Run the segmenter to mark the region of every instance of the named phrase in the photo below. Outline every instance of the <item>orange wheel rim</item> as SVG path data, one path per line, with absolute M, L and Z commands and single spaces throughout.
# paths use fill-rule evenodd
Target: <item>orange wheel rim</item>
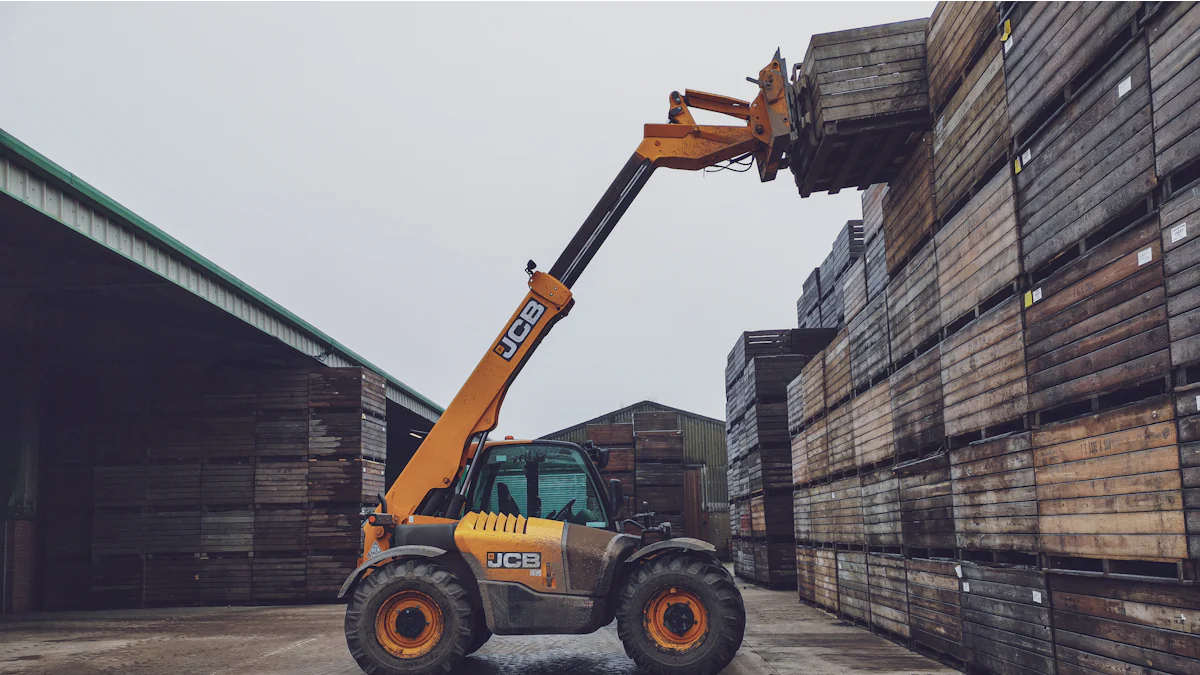
M 380 606 L 375 619 L 376 638 L 380 645 L 392 655 L 402 659 L 418 658 L 430 652 L 440 642 L 444 629 L 444 621 L 440 608 L 431 597 L 419 591 L 405 590 L 391 596 Z
M 644 614 L 644 622 L 648 635 L 661 650 L 676 653 L 686 652 L 697 647 L 703 640 L 708 630 L 708 621 L 707 612 L 698 596 L 691 592 L 677 587 L 668 587 L 658 592 L 647 605 Z

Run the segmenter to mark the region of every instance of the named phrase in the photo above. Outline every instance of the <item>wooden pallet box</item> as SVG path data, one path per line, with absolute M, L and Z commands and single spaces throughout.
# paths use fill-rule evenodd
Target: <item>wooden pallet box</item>
M 848 329 L 842 328 L 824 352 L 825 366 L 824 370 L 825 376 L 826 409 L 830 409 L 840 404 L 851 396 L 853 392 L 852 363 Z
M 831 246 L 830 252 L 822 262 L 819 271 L 821 282 L 822 298 L 840 287 L 844 288 L 843 280 L 849 269 L 861 256 L 863 252 L 863 225 L 861 220 L 850 220 L 839 230 Z
M 950 453 L 952 488 L 957 547 L 964 550 L 1038 552 L 1038 509 L 1031 432 L 1018 432 L 975 442 L 965 447 L 953 449 Z
M 894 276 L 933 235 L 935 223 L 935 212 L 933 200 L 932 134 L 927 132 L 919 137 L 910 147 L 909 153 L 896 178 L 889 183 L 889 188 L 883 200 L 883 224 L 886 243 L 886 260 L 888 273 Z
M 117 609 L 137 608 L 142 606 L 144 582 L 145 555 L 104 555 L 94 554 L 91 561 L 90 576 L 91 581 L 89 606 Z
M 820 280 L 820 269 L 815 267 L 802 284 L 802 294 L 797 301 L 797 312 L 798 328 L 803 329 L 820 328 L 820 301 L 821 297 Z
M 1177 367 L 1190 365 L 1200 362 L 1200 217 L 1200 193 L 1193 189 L 1182 192 L 1164 203 L 1160 209 L 1165 286 L 1172 364 Z
M 930 106 L 934 111 L 940 109 L 952 95 L 969 85 L 970 79 L 967 73 L 973 60 L 984 47 L 999 41 L 994 40 L 999 17 L 996 6 L 989 3 L 961 2 L 938 2 L 930 18 L 926 35 L 929 76 Z
M 795 590 L 797 586 L 796 551 L 794 543 L 789 541 L 785 543 L 763 542 L 755 542 L 755 571 L 758 582 L 766 585 L 770 588 L 780 590 Z
M 893 410 L 893 432 L 897 455 L 902 455 L 928 448 L 935 448 L 941 445 L 944 438 L 941 354 L 941 346 L 939 345 L 914 359 L 891 376 L 890 385 Z
M 846 187 L 862 187 L 889 181 L 895 176 L 906 138 L 913 132 L 929 128 L 928 76 L 926 71 L 925 34 L 928 19 L 919 19 L 813 36 L 805 56 L 796 94 L 802 117 L 801 142 L 794 150 L 791 166 L 802 197 L 821 190 L 835 192 Z
M 586 429 L 587 437 L 600 447 L 609 447 L 614 446 L 631 447 L 634 443 L 633 423 L 622 423 L 620 424 L 589 424 Z
M 91 555 L 117 556 L 144 554 L 147 536 L 147 516 L 145 510 L 141 508 L 110 509 L 97 507 L 91 512 Z
M 208 507 L 222 507 L 254 504 L 254 466 L 252 458 L 239 460 L 209 460 L 204 463 L 201 470 L 201 505 Z
M 308 410 L 282 410 L 268 409 L 259 412 L 254 421 L 253 435 L 254 457 L 297 457 L 308 455 L 310 422 Z
M 849 324 L 853 322 L 866 305 L 867 297 L 865 258 L 861 257 L 853 263 L 842 278 L 843 292 L 844 323 Z
M 864 189 L 861 196 L 861 204 L 863 235 L 864 242 L 869 243 L 883 232 L 883 200 L 888 188 L 888 183 L 876 183 Z
M 836 550 L 827 548 L 819 548 L 813 550 L 814 555 L 813 566 L 815 604 L 831 612 L 836 612 L 839 606 L 838 599 L 837 566 Z
M 199 559 L 192 555 L 176 557 L 170 556 L 148 555 L 145 562 L 143 584 L 143 604 L 147 607 L 173 607 L 195 605 L 201 600 L 201 587 L 199 581 Z
M 836 330 L 845 325 L 844 314 L 844 299 L 842 279 L 839 277 L 832 280 L 828 286 L 830 287 L 820 301 L 821 327 Z
M 889 336 L 891 356 L 895 364 L 902 364 L 909 358 L 923 351 L 936 340 L 941 327 L 940 314 L 936 309 L 939 305 L 938 267 L 933 245 L 929 244 L 917 251 L 914 256 L 894 277 L 889 285 L 887 296 Z
M 802 375 L 804 382 L 803 416 L 806 423 L 810 423 L 814 419 L 824 414 L 826 407 L 825 350 L 821 350 L 802 368 Z
M 801 428 L 791 439 L 790 445 L 792 473 L 792 485 L 803 485 L 812 480 L 808 459 L 807 432 Z
M 862 493 L 860 477 L 855 476 L 810 488 L 813 540 L 821 542 L 860 545 L 865 545 L 865 536 L 862 503 Z
M 306 558 L 305 593 L 307 600 L 315 602 L 329 602 L 335 600 L 340 589 L 345 580 L 354 570 L 356 566 L 356 554 L 329 555 L 309 554 Z
M 252 578 L 253 558 L 243 554 L 237 557 L 212 557 L 202 556 L 199 562 L 198 580 L 201 598 L 206 605 L 240 605 L 249 603 L 252 598 Z
M 255 504 L 276 506 L 287 505 L 303 505 L 307 503 L 308 491 L 308 472 L 309 464 L 307 460 L 298 460 L 270 461 L 260 458 L 255 465 Z
M 254 513 L 254 532 L 253 549 L 256 554 L 264 553 L 268 554 L 301 551 L 307 547 L 307 530 L 308 522 L 306 510 L 301 508 L 256 507 Z
M 810 480 L 819 480 L 830 474 L 829 461 L 829 451 L 827 435 L 827 418 L 823 417 L 809 423 L 805 430 L 806 438 L 805 442 L 808 455 L 808 464 Z
M 1170 368 L 1169 345 L 1161 246 L 1157 217 L 1151 216 L 1068 264 L 1035 286 L 1025 297 L 1026 350 L 1031 410 L 1044 410 L 1165 377 Z
M 872 625 L 893 635 L 907 638 L 911 636 L 908 603 L 907 575 L 904 557 L 898 555 L 879 553 L 868 553 L 867 558 L 868 590 L 870 609 L 870 621 Z
M 186 460 L 160 464 L 156 463 L 147 466 L 147 488 L 146 497 L 148 505 L 163 508 L 192 506 L 198 504 L 201 499 L 201 466 L 199 462 Z
M 312 507 L 307 510 L 307 549 L 309 553 L 346 552 L 360 552 L 363 533 L 358 510 L 345 507 Z
M 798 593 L 801 602 L 810 603 L 816 603 L 815 551 L 814 547 L 797 545 L 796 550 L 797 583 Z
M 763 480 L 763 471 L 761 451 L 751 451 L 746 457 L 745 461 L 747 468 L 749 491 L 752 494 L 760 493 L 764 489 Z
M 1131 43 L 1034 136 L 1020 153 L 1021 171 L 1015 175 L 1018 220 L 1021 224 L 1023 263 L 1026 272 L 1037 272 L 1052 260 L 1133 207 L 1145 213 L 1143 202 L 1158 183 L 1155 171 L 1147 54 L 1142 37 Z
M 1182 483 L 1189 556 L 1194 559 L 1200 559 L 1200 386 L 1193 384 L 1176 388 L 1175 401 L 1182 472 Z
M 679 463 L 683 461 L 683 452 L 684 448 L 683 435 L 682 431 L 637 431 L 635 435 L 635 452 L 637 464 L 648 463 L 671 462 Z
M 254 551 L 254 510 L 247 508 L 224 510 L 205 509 L 201 512 L 199 550 L 203 553 L 227 553 L 236 552 L 245 553 Z
M 867 624 L 871 623 L 871 607 L 870 603 L 867 562 L 867 554 L 862 552 L 837 551 L 839 612 Z
M 870 547 L 898 547 L 903 544 L 899 481 L 890 467 L 886 467 L 861 476 L 861 489 L 865 544 Z
M 999 174 L 1009 178 L 1011 174 L 1008 165 L 1011 131 L 1008 115 L 1001 42 L 991 39 L 984 47 L 984 53 L 965 75 L 965 79 L 935 120 L 932 139 L 934 194 L 937 218 L 943 221 L 956 215 L 973 196 L 985 191 L 989 177 Z
M 1194 113 L 1195 107 L 1200 101 L 1200 90 L 1195 86 L 1200 77 L 1200 66 L 1194 60 L 1200 45 L 1200 7 L 1190 2 L 1173 2 L 1160 5 L 1148 24 L 1151 94 L 1153 102 L 1157 175 L 1164 178 L 1200 157 L 1200 121 Z
M 874 297 L 863 310 L 848 326 L 853 390 L 859 393 L 882 379 L 887 373 L 892 361 L 888 339 L 887 310 L 887 294 L 883 292 Z
M 305 596 L 307 561 L 305 555 L 290 555 L 282 557 L 255 557 L 252 566 L 252 598 L 255 603 L 293 602 Z
M 144 464 L 127 466 L 95 466 L 93 474 L 93 495 L 94 503 L 97 508 L 124 508 L 145 506 L 148 474 L 147 468 Z
M 956 542 L 950 467 L 948 455 L 944 453 L 900 465 L 895 470 L 899 480 L 900 501 L 903 543 L 906 547 L 928 549 L 955 549 Z
M 856 467 L 863 467 L 877 464 L 895 456 L 892 401 L 889 381 L 883 381 L 872 387 L 852 401 L 854 421 L 853 435 L 854 439 L 854 463 Z
M 946 224 L 935 236 L 938 277 L 940 321 L 944 327 L 977 317 L 996 295 L 1011 294 L 1021 270 L 1019 250 L 1019 240 L 1011 175 L 1006 171 L 1001 171 L 985 184 Z
M 872 239 L 867 240 L 864 254 L 868 301 L 872 300 L 884 294 L 888 284 L 889 278 L 886 261 L 886 240 L 881 231 Z
M 852 469 L 855 465 L 855 450 L 853 406 L 851 401 L 847 401 L 827 414 L 827 439 L 829 450 L 829 472 L 835 474 Z
M 787 385 L 786 390 L 788 428 L 789 434 L 794 434 L 802 428 L 804 419 L 804 383 L 802 369 Z
M 1012 126 L 1018 137 L 1023 139 L 1045 113 L 1059 106 L 1064 95 L 1078 88 L 1078 76 L 1104 56 L 1114 43 L 1129 39 L 1131 25 L 1141 8 L 1142 2 L 1117 2 L 1097 4 L 1040 3 L 1014 3 L 1013 10 L 1006 17 L 1010 23 L 1011 35 L 1004 48 L 1006 85 Z
M 751 539 L 742 539 L 737 542 L 737 548 L 735 560 L 735 573 L 741 578 L 751 581 L 756 581 L 756 567 L 754 543 Z
M 1056 656 L 1060 672 L 1081 673 L 1097 672 L 1114 673 L 1163 672 L 1177 674 L 1200 672 L 1200 638 L 1193 627 L 1200 621 L 1200 588 L 1146 581 L 1049 575 L 1048 580 L 1053 618 Z
M 793 530 L 794 538 L 798 541 L 813 541 L 813 534 L 811 488 L 796 488 L 793 492 Z
M 1173 402 L 1168 395 L 1078 419 L 1045 426 L 1033 432 L 1035 474 L 1037 487 L 1041 549 L 1047 554 L 1078 557 L 1174 561 L 1188 557 L 1180 473 L 1180 460 Z
M 1054 652 L 1051 625 L 1050 599 L 1044 574 L 1039 570 L 1030 568 L 985 566 L 963 563 L 959 565 L 962 575 L 962 625 L 967 664 L 983 673 L 1038 673 L 1044 675 L 1055 675 Z
M 1024 338 L 1020 297 L 1014 296 L 987 312 L 944 341 L 941 350 L 943 416 L 946 436 L 952 437 L 1019 422 L 1028 410 Z
M 912 638 L 920 645 L 962 661 L 965 655 L 963 648 L 961 606 L 958 575 L 955 571 L 956 562 L 947 560 L 914 558 L 906 560 L 906 574 Z

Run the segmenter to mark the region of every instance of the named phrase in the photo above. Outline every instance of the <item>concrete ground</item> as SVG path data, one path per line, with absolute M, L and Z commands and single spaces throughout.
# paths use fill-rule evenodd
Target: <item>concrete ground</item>
M 345 647 L 342 631 L 343 607 L 338 604 L 288 607 L 200 608 L 51 613 L 0 618 L 0 672 L 27 675 L 120 673 L 126 675 L 179 673 L 217 675 L 357 675 L 361 673 Z M 835 675 L 857 673 L 881 675 L 949 675 L 956 672 L 796 601 L 795 593 L 768 591 L 741 584 L 748 612 L 748 625 L 744 645 L 725 675 Z M 495 637 L 458 671 L 463 675 L 538 675 L 579 674 L 634 675 L 638 670 L 624 653 L 613 625 L 588 636 Z

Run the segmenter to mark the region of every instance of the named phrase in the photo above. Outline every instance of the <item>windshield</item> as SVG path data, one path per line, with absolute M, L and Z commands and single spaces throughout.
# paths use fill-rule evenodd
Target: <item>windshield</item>
M 468 493 L 468 506 L 473 511 L 557 519 L 565 522 L 606 529 L 609 525 L 602 500 L 588 471 L 586 461 L 578 449 L 567 446 L 543 445 L 505 445 L 489 448 L 484 452 L 483 462 Z

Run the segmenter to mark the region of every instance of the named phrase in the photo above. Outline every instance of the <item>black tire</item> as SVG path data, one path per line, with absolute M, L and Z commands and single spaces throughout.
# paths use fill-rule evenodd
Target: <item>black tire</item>
M 745 629 L 745 609 L 741 595 L 727 570 L 714 558 L 696 553 L 665 553 L 633 570 L 621 591 L 619 608 L 617 613 L 618 633 L 627 654 L 645 672 L 655 675 L 713 675 L 724 669 L 734 657 L 741 645 Z M 659 646 L 649 633 L 644 617 L 648 605 L 659 593 L 668 588 L 681 589 L 699 598 L 707 615 L 707 632 L 698 644 L 681 653 L 667 650 Z
M 451 672 L 465 656 L 473 638 L 475 620 L 466 590 L 452 573 L 436 563 L 420 560 L 404 560 L 376 569 L 359 584 L 347 607 L 345 619 L 345 633 L 349 650 L 363 671 L 369 675 L 445 675 Z M 429 652 L 414 658 L 401 658 L 392 654 L 377 640 L 375 618 L 380 609 L 389 598 L 403 591 L 418 591 L 433 600 L 442 614 L 443 626 L 441 637 Z
M 486 623 L 485 612 L 477 606 L 474 610 L 476 615 L 473 637 L 470 645 L 467 651 L 467 655 L 475 654 L 490 638 L 492 634 Z

